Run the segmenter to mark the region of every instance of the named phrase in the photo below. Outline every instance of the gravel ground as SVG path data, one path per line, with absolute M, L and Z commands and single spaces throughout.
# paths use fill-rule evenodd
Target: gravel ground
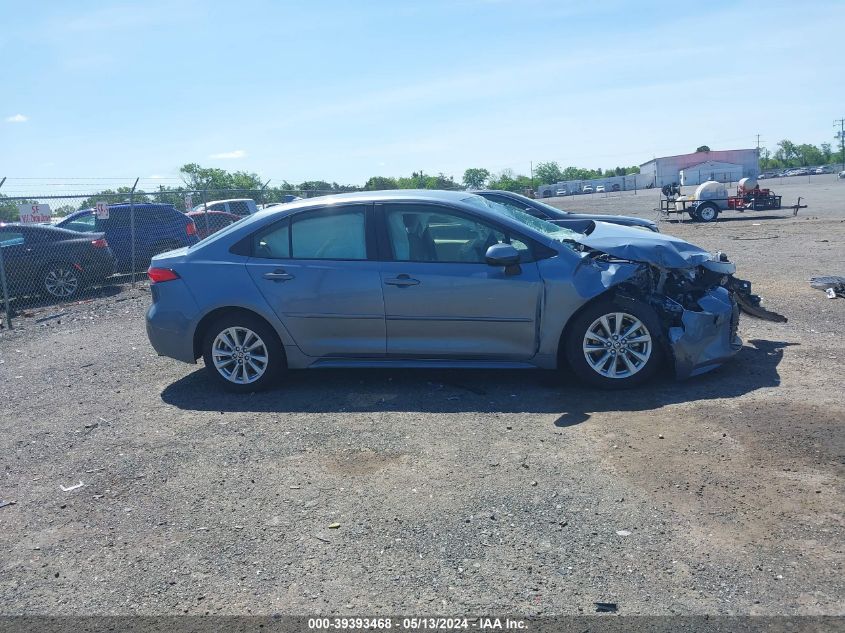
M 7 614 L 481 613 L 558 614 L 595 612 L 594 602 L 615 602 L 621 614 L 845 614 L 842 498 L 845 407 L 842 403 L 844 300 L 829 300 L 806 283 L 813 274 L 845 274 L 845 182 L 814 176 L 771 183 L 790 205 L 799 194 L 811 205 L 793 218 L 790 211 L 725 214 L 716 225 L 662 222 L 661 230 L 728 253 L 770 307 L 790 317 L 787 325 L 742 318 L 740 332 L 747 345 L 728 367 L 681 384 L 665 379 L 632 392 L 606 393 L 589 390 L 554 372 L 323 371 L 293 373 L 276 391 L 242 397 L 220 394 L 204 379 L 202 369 L 155 356 L 146 339 L 142 320 L 150 293 L 125 287 L 73 305 L 33 308 L 12 332 L 0 329 L 0 499 L 16 503 L 0 508 L 0 609 Z M 655 217 L 656 191 L 552 200 L 564 208 Z M 83 481 L 85 486 L 66 492 L 60 489 Z

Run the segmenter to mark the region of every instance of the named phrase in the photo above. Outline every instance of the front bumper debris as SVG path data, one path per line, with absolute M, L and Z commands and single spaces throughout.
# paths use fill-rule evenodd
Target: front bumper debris
M 719 287 L 711 290 L 698 300 L 701 311 L 684 309 L 680 317 L 681 325 L 670 327 L 668 331 L 669 343 L 674 359 L 676 377 L 681 379 L 701 374 L 716 368 L 739 352 L 742 346 L 742 341 L 737 333 L 739 316 L 739 307 L 725 288 Z

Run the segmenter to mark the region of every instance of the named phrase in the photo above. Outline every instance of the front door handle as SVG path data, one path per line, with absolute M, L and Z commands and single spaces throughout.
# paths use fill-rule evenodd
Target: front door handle
M 412 278 L 406 274 L 401 274 L 397 276 L 398 277 L 385 279 L 384 282 L 387 285 L 392 285 L 400 287 L 405 287 L 417 285 L 421 282 L 420 281 Z
M 275 271 L 264 273 L 263 276 L 266 279 L 274 281 L 285 281 L 289 280 L 294 279 L 294 275 L 286 273 L 284 269 L 276 269 Z

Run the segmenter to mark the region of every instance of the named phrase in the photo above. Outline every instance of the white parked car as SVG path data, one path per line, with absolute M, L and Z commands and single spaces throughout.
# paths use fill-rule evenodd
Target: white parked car
M 604 193 L 606 190 L 605 185 L 598 185 L 595 190 L 596 193 Z
M 586 194 L 591 194 L 595 191 L 591 185 L 586 185 L 582 188 L 582 192 Z
M 845 179 L 845 170 L 839 172 L 838 177 L 840 179 Z
M 201 211 L 205 210 L 212 211 L 221 211 L 240 216 L 247 216 L 255 213 L 259 210 L 254 199 L 244 198 L 239 199 L 231 199 L 208 201 L 205 205 L 201 204 L 195 206 L 192 211 Z
M 555 196 L 565 196 L 567 195 L 567 191 L 564 187 L 563 189 L 559 189 L 555 191 Z

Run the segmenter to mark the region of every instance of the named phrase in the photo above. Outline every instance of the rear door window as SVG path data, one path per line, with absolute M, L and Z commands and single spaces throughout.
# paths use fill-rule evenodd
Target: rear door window
M 353 260 L 367 260 L 366 235 L 366 208 L 363 204 L 335 209 L 324 209 L 298 214 L 292 218 L 291 237 L 291 257 L 298 259 Z
M 25 243 L 25 237 L 22 232 L 6 231 L 0 231 L 0 247 L 6 247 L 18 245 Z
M 234 201 L 229 203 L 230 211 L 232 213 L 241 216 L 250 215 L 250 208 L 248 202 L 244 201 Z
M 93 212 L 86 212 L 78 216 L 71 221 L 63 225 L 63 228 L 70 230 L 82 232 L 93 232 L 97 231 L 95 217 Z

